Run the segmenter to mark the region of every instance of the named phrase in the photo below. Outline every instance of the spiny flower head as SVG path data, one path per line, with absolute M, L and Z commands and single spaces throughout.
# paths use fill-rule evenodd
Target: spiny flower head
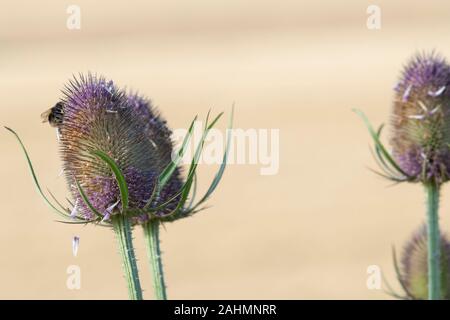
M 90 74 L 86 77 L 82 75 L 69 82 L 63 91 L 64 97 L 52 108 L 43 114 L 44 122 L 48 122 L 56 128 L 63 162 L 63 170 L 67 179 L 74 201 L 69 208 L 65 206 L 48 191 L 54 201 L 50 200 L 42 189 L 27 151 L 19 135 L 12 129 L 4 127 L 13 134 L 21 145 L 37 190 L 47 205 L 64 218 L 74 220 L 66 223 L 85 223 L 92 222 L 111 226 L 111 215 L 122 214 L 136 223 L 145 223 L 155 219 L 165 223 L 187 217 L 204 209 L 203 205 L 211 196 L 219 184 L 225 171 L 230 146 L 234 106 L 230 115 L 226 144 L 221 165 L 204 195 L 196 202 L 196 172 L 199 160 L 209 132 L 221 117 L 223 112 L 211 120 L 208 113 L 202 135 L 197 145 L 184 179 L 181 177 L 179 165 L 189 147 L 189 142 L 193 134 L 196 117 L 191 123 L 179 150 L 172 152 L 171 132 L 162 118 L 157 114 L 149 101 L 138 94 L 121 90 L 111 81 Z
M 416 56 L 409 61 L 402 72 L 399 82 L 395 89 L 395 98 L 392 119 L 392 135 L 391 142 L 393 149 L 393 157 L 403 172 L 413 181 L 417 181 L 442 183 L 450 179 L 450 76 L 450 68 L 445 59 L 435 54 L 431 53 Z
M 83 200 L 77 185 L 81 186 L 92 205 L 107 220 L 116 208 L 121 208 L 120 191 L 115 177 L 110 167 L 91 152 L 98 150 L 106 154 L 115 161 L 125 178 L 129 193 L 129 207 L 133 209 L 142 209 L 151 197 L 158 176 L 170 162 L 172 153 L 171 131 L 167 127 L 165 122 L 154 110 L 150 102 L 134 93 L 128 93 L 116 87 L 113 82 L 90 74 L 86 77 L 82 76 L 69 82 L 64 91 L 64 97 L 59 104 L 62 116 L 57 126 L 64 172 L 75 201 L 73 215 L 80 214 L 86 219 L 94 219 L 94 213 Z M 169 182 L 155 199 L 155 203 L 161 203 L 173 198 L 183 185 L 178 169 L 176 169 Z M 170 210 L 176 206 L 176 197 L 165 209 Z M 146 221 L 147 215 L 140 215 L 136 217 L 138 221 Z
M 413 234 L 413 235 L 404 248 L 401 257 L 401 268 L 399 278 L 409 298 L 426 300 L 428 297 L 428 269 L 427 258 L 428 254 L 427 245 L 427 230 L 425 225 Z M 445 235 L 441 235 L 441 288 L 442 292 L 441 296 L 446 300 L 450 299 L 450 244 Z

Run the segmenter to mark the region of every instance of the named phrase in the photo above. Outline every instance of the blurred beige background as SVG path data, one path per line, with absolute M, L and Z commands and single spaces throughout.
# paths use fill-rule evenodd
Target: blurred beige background
M 280 170 L 276 176 L 260 176 L 258 165 L 232 165 L 228 167 L 222 183 L 209 203 L 213 207 L 193 218 L 167 225 L 162 237 L 169 298 L 180 299 L 210 298 L 277 299 L 389 299 L 382 291 L 366 289 L 367 266 L 379 265 L 387 279 L 397 288 L 391 258 L 391 244 L 400 247 L 425 216 L 420 185 L 402 185 L 393 187 L 367 170 L 366 166 L 374 166 L 368 147 L 370 139 L 362 123 L 350 110 L 355 107 L 362 108 L 376 125 L 389 119 L 393 86 L 401 66 L 415 51 L 435 49 L 450 57 L 450 3 L 446 1 L 248 1 L 95 1 L 4 1 L 0 3 L 0 123 L 16 129 L 28 147 L 41 181 L 61 198 L 66 194 L 64 180 L 58 177 L 60 165 L 54 131 L 40 122 L 40 114 L 58 100 L 62 86 L 73 73 L 93 71 L 112 79 L 119 85 L 133 88 L 151 97 L 173 128 L 185 127 L 195 114 L 205 115 L 208 109 L 229 111 L 232 103 L 236 102 L 235 126 L 241 128 L 280 128 Z M 58 217 L 46 207 L 35 191 L 19 146 L 8 132 L 0 131 L 1 218 L 0 237 L 0 298 L 24 299 L 125 299 L 127 294 L 112 231 L 102 228 L 63 225 L 53 221 Z M 153 298 L 141 231 L 136 230 L 136 243 L 146 298 Z M 382 30 L 368 30 L 366 9 L 371 4 L 378 4 L 382 11 Z M 66 289 L 66 267 L 79 264 L 82 272 L 81 290 Z M 66 7 L 75 3 L 81 7 L 81 30 L 68 31 Z M 450 191 L 444 187 L 442 206 L 442 228 L 450 231 Z M 205 189 L 217 167 L 201 165 L 200 185 Z M 82 238 L 77 258 L 71 254 L 71 241 L 74 234 Z

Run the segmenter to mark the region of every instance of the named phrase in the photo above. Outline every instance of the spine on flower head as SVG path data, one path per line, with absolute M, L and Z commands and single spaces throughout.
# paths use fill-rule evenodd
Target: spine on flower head
M 142 208 L 151 196 L 157 177 L 170 161 L 172 150 L 171 133 L 163 119 L 154 110 L 149 101 L 135 94 L 125 92 L 116 87 L 113 82 L 89 74 L 69 82 L 64 91 L 64 97 L 61 102 L 63 106 L 63 120 L 59 127 L 60 145 L 64 171 L 71 191 L 75 199 L 75 210 L 87 219 L 93 218 L 93 214 L 84 203 L 76 186 L 76 181 L 81 185 L 93 206 L 108 219 L 116 207 L 120 208 L 120 193 L 113 174 L 107 164 L 95 157 L 92 152 L 96 150 L 104 152 L 116 162 L 125 177 L 129 191 L 129 207 L 135 209 Z M 155 201 L 164 201 L 170 199 L 179 189 L 182 183 L 178 169 L 166 187 Z M 137 220 L 146 220 L 147 216 L 140 216 Z
M 391 142 L 393 149 L 393 156 L 403 171 L 416 181 L 442 183 L 450 179 L 450 87 L 450 67 L 443 58 L 433 53 L 414 56 L 405 67 L 401 75 L 400 80 L 395 88 L 395 97 L 392 120 L 392 135 Z

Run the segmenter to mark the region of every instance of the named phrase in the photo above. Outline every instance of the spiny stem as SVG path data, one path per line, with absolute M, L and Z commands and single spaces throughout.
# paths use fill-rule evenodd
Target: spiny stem
M 428 294 L 429 300 L 439 300 L 441 295 L 441 290 L 440 286 L 441 282 L 440 267 L 440 250 L 441 248 L 440 243 L 439 220 L 438 211 L 440 186 L 433 182 L 426 184 L 425 185 L 427 200 L 427 224 L 428 246 Z
M 138 272 L 134 250 L 132 242 L 131 226 L 128 218 L 122 214 L 117 214 L 112 216 L 112 223 L 119 246 L 119 250 L 122 260 L 123 269 L 126 281 L 127 281 L 129 296 L 130 300 L 143 300 L 142 291 L 139 280 Z
M 163 269 L 161 255 L 159 236 L 159 228 L 160 222 L 156 220 L 150 220 L 143 226 L 146 245 L 147 252 L 150 264 L 152 268 L 153 282 L 153 286 L 156 300 L 167 300 L 166 289 L 164 279 Z

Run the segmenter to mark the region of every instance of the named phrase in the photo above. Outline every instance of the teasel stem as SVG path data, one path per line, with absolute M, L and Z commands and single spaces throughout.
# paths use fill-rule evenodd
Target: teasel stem
M 154 292 L 156 300 L 166 300 L 167 298 L 163 270 L 161 255 L 159 235 L 160 223 L 158 220 L 150 220 L 143 226 L 147 253 L 150 264 L 152 268 L 153 284 Z
M 142 300 L 142 290 L 140 284 L 137 265 L 132 240 L 131 226 L 128 218 L 122 214 L 117 214 L 112 216 L 112 225 L 118 241 L 120 254 L 122 259 L 122 264 L 125 277 L 128 287 L 129 296 L 130 300 Z
M 430 182 L 425 185 L 427 200 L 427 222 L 428 244 L 428 294 L 429 300 L 439 300 L 441 295 L 441 290 L 440 286 L 441 282 L 440 267 L 440 248 L 441 250 L 440 242 L 439 219 L 438 213 L 440 185 L 435 182 Z

